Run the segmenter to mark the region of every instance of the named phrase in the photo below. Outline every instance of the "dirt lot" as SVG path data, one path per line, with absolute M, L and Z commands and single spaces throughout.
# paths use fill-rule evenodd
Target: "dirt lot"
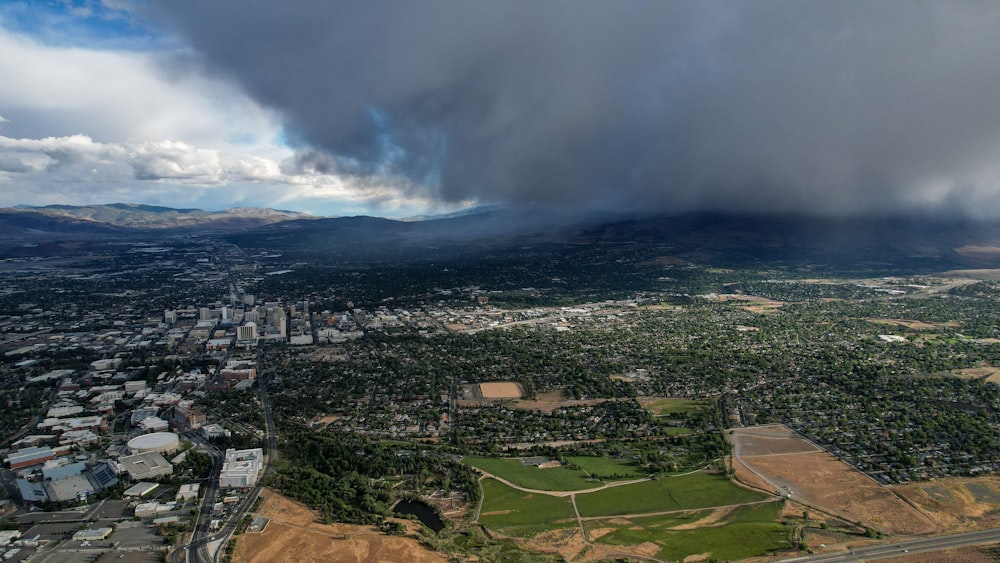
M 893 491 L 874 482 L 867 476 L 806 440 L 784 425 L 766 426 L 734 429 L 730 436 L 736 456 L 746 467 L 741 467 L 739 462 L 735 463 L 737 477 L 748 484 L 759 487 L 763 485 L 772 491 L 779 489 L 783 495 L 791 491 L 792 500 L 818 507 L 851 522 L 861 521 L 867 525 L 889 534 L 918 534 L 938 531 L 941 527 L 939 523 L 900 499 Z
M 513 382 L 484 382 L 479 385 L 479 392 L 484 399 L 520 399 L 523 395 L 520 385 Z
M 758 296 L 738 294 L 721 294 L 710 300 L 722 302 L 735 301 L 746 303 L 745 310 L 762 314 L 766 314 L 775 312 L 783 306 L 783 302 L 770 299 Z
M 734 470 L 734 474 L 737 481 L 744 484 L 758 489 L 769 494 L 773 492 L 774 487 L 755 474 L 740 460 L 733 460 L 732 466 Z
M 537 393 L 535 400 L 520 400 L 513 402 L 510 406 L 516 409 L 529 410 L 536 410 L 547 413 L 565 406 L 588 406 L 615 399 L 603 399 L 579 400 L 567 399 L 562 391 L 552 391 L 554 392 Z
M 953 321 L 936 323 L 929 323 L 917 320 L 899 319 L 866 318 L 864 320 L 871 323 L 895 326 L 912 330 L 930 330 L 940 328 L 956 328 L 961 325 L 957 322 Z
M 814 444 L 800 436 L 788 427 L 783 425 L 769 425 L 735 429 L 732 431 L 731 438 L 740 457 L 752 456 L 771 455 L 817 452 L 822 450 Z
M 587 547 L 579 528 L 569 528 L 549 531 L 538 535 L 531 539 L 520 543 L 527 549 L 534 552 L 555 553 L 568 560 L 576 560 L 583 551 Z
M 943 372 L 964 379 L 983 379 L 989 382 L 1000 384 L 1000 368 L 988 366 L 989 367 L 968 368 Z
M 409 563 L 443 563 L 448 560 L 443 555 L 430 551 L 411 538 L 388 536 L 382 534 L 372 527 L 341 524 L 325 525 L 318 522 L 318 514 L 300 503 L 291 500 L 268 489 L 264 494 L 264 499 L 259 514 L 272 520 L 262 533 L 247 533 L 238 538 L 232 561 L 236 562 L 261 563 L 280 561 L 348 563 L 373 563 L 405 561 Z M 405 524 L 412 526 L 417 524 L 403 520 Z
M 743 456 L 742 460 L 775 483 L 791 483 L 795 499 L 839 515 L 849 521 L 861 521 L 867 525 L 889 534 L 920 534 L 936 532 L 941 527 L 925 514 L 915 509 L 895 495 L 890 489 L 879 485 L 863 474 L 830 454 L 822 452 L 780 455 Z

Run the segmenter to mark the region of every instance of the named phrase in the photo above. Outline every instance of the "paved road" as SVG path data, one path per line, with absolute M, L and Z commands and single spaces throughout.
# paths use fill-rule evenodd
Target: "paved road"
M 246 494 L 233 511 L 225 524 L 216 534 L 204 538 L 204 542 L 198 549 L 199 561 L 212 562 L 218 558 L 221 550 L 210 556 L 207 548 L 208 544 L 219 541 L 224 546 L 256 502 L 263 490 L 264 484 L 274 470 L 278 455 L 277 444 L 278 438 L 263 369 L 263 348 L 258 348 L 257 366 L 258 370 L 258 380 L 262 404 L 264 411 L 267 439 L 266 460 L 263 471 L 254 487 Z
M 258 348 L 258 380 L 264 412 L 267 435 L 266 461 L 263 472 L 258 480 L 258 484 L 247 493 L 233 511 L 220 530 L 209 536 L 214 502 L 218 493 L 218 479 L 224 457 L 216 448 L 206 448 L 213 457 L 213 466 L 212 477 L 208 482 L 208 489 L 205 494 L 195 531 L 188 545 L 172 552 L 169 557 L 171 563 L 195 562 L 200 563 L 213 563 L 218 557 L 219 553 L 209 553 L 208 546 L 213 543 L 221 541 L 223 546 L 235 531 L 245 515 L 250 511 L 263 489 L 263 484 L 273 471 L 277 457 L 277 433 L 262 367 L 262 351 Z
M 799 557 L 781 560 L 785 563 L 836 563 L 862 561 L 873 561 L 912 554 L 927 553 L 956 548 L 1000 543 L 1000 529 L 993 529 L 968 533 L 911 540 L 859 548 L 846 552 L 823 554 Z
M 174 550 L 168 556 L 169 563 L 182 563 L 186 561 L 203 562 L 212 562 L 205 548 L 213 514 L 213 507 L 218 494 L 219 475 L 223 464 L 223 455 L 215 447 L 205 447 L 206 452 L 211 456 L 213 464 L 210 476 L 205 483 L 205 489 L 198 517 L 192 537 L 188 545 Z M 200 440 L 187 436 L 197 442 Z

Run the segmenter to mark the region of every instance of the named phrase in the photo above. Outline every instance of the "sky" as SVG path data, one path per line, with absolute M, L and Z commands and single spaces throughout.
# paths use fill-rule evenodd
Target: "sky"
M 804 2 L 799 0 L 719 1 L 623 0 L 481 1 L 212 0 L 41 0 L 0 5 L 0 206 L 129 202 L 210 209 L 247 206 L 287 209 L 322 215 L 366 214 L 395 217 L 448 212 L 481 204 L 582 211 L 809 213 L 828 215 L 910 213 L 1000 218 L 1000 2 L 942 2 L 915 0 Z

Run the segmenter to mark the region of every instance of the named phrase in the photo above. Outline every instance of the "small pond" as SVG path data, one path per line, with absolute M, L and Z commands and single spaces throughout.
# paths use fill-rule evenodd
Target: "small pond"
M 445 528 L 445 524 L 431 506 L 422 502 L 416 501 L 409 501 L 403 500 L 396 504 L 393 510 L 395 513 L 403 515 L 414 515 L 426 526 L 435 532 L 439 532 Z

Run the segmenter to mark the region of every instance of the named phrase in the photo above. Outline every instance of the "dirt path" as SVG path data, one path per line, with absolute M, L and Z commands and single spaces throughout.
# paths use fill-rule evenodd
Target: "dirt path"
M 652 480 L 652 476 L 634 480 L 626 481 L 619 481 L 610 483 L 606 483 L 602 486 L 584 490 L 566 491 L 554 491 L 530 489 L 516 484 L 490 473 L 477 469 L 481 474 L 481 478 L 492 478 L 510 487 L 520 491 L 534 494 L 538 494 L 556 497 L 571 497 L 578 494 L 584 494 L 591 493 L 614 487 L 634 484 L 646 481 Z
M 576 501 L 576 495 L 571 495 L 570 497 L 572 506 L 585 544 L 590 545 L 590 541 L 580 513 Z
M 779 502 L 779 499 L 772 498 L 764 500 L 728 505 L 713 506 L 701 508 L 695 508 L 656 512 L 648 513 L 628 514 L 608 516 L 577 517 L 582 521 L 588 521 L 605 520 L 615 518 L 623 518 L 630 519 L 668 515 L 695 512 L 703 510 L 710 510 L 727 509 L 731 510 L 742 507 L 747 506 Z

